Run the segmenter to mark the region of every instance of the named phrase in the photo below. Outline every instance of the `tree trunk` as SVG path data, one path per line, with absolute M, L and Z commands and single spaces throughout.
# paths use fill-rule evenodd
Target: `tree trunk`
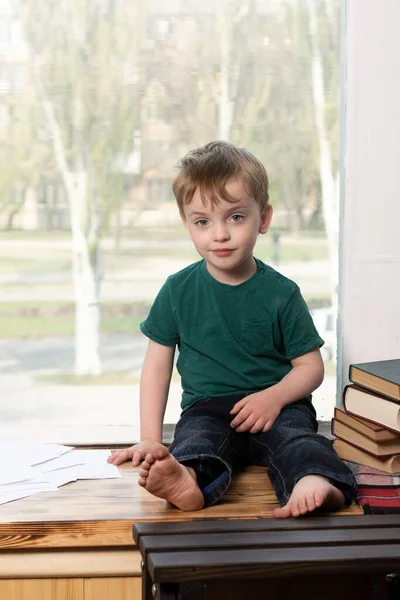
M 91 219 L 88 209 L 87 173 L 83 172 L 70 174 L 72 198 L 70 198 L 73 260 L 73 273 L 75 300 L 75 371 L 77 375 L 101 373 L 101 366 L 99 350 L 100 307 L 99 298 L 101 278 L 99 239 L 91 239 L 85 233 L 87 218 Z
M 331 303 L 335 315 L 337 311 L 338 275 L 338 232 L 339 222 L 335 180 L 332 170 L 332 160 L 329 146 L 325 116 L 324 87 L 324 79 L 323 64 L 317 37 L 317 20 L 315 0 L 308 0 L 310 18 L 309 22 L 312 53 L 312 84 L 314 103 L 314 110 L 319 146 L 319 167 L 321 183 L 323 212 L 329 249 L 330 263 Z M 333 355 L 336 357 L 336 350 Z
M 101 366 L 99 348 L 99 339 L 100 313 L 99 294 L 101 278 L 100 269 L 100 244 L 97 209 L 94 202 L 90 202 L 88 180 L 88 174 L 84 169 L 73 171 L 69 168 L 66 157 L 66 153 L 59 124 L 56 118 L 53 105 L 42 84 L 38 67 L 35 60 L 33 64 L 36 83 L 41 95 L 51 134 L 56 161 L 61 175 L 65 183 L 70 209 L 73 261 L 73 276 L 75 300 L 75 371 L 77 375 L 101 373 Z M 80 156 L 76 164 L 85 164 Z
M 19 213 L 21 206 L 18 206 L 18 207 L 11 210 L 10 211 L 7 218 L 7 222 L 5 228 L 6 231 L 10 231 L 14 229 L 14 220 L 17 214 Z
M 228 37 L 229 35 L 227 31 L 222 30 L 220 38 L 221 52 L 220 90 L 218 112 L 218 122 L 219 140 L 229 140 L 233 113 L 233 104 L 229 96 L 229 41 Z

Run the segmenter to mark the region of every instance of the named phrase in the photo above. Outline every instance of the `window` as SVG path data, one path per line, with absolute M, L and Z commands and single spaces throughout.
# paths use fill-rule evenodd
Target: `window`
M 14 90 L 24 92 L 10 95 L 10 108 L 19 118 L 8 119 L 8 110 L 0 103 L 0 154 L 8 160 L 0 175 L 0 196 L 13 199 L 0 214 L 5 242 L 0 268 L 3 285 L 0 307 L 1 354 L 0 384 L 8 403 L 0 407 L 1 433 L 41 431 L 41 435 L 64 441 L 130 441 L 138 421 L 139 376 L 146 344 L 138 329 L 165 277 L 198 259 L 180 220 L 171 189 L 177 161 L 190 149 L 214 139 L 227 139 L 252 151 L 267 166 L 274 217 L 271 235 L 260 237 L 255 255 L 297 281 L 326 338 L 335 340 L 336 272 L 338 217 L 334 207 L 338 182 L 340 1 L 267 0 L 245 3 L 241 0 L 214 2 L 144 0 L 140 2 L 101 0 L 88 3 L 85 13 L 77 0 L 60 0 L 43 8 L 36 0 L 25 0 L 23 19 L 16 3 L 12 29 L 18 31 L 26 53 L 17 50 L 10 32 L 10 17 L 0 16 L 0 39 L 3 61 L 0 66 L 0 94 Z M 326 356 L 327 375 L 324 387 L 314 395 L 319 418 L 330 419 L 335 397 L 335 341 Z M 180 380 L 174 372 L 166 420 L 174 423 L 179 416 Z M 318 159 L 322 145 L 328 158 L 322 167 Z

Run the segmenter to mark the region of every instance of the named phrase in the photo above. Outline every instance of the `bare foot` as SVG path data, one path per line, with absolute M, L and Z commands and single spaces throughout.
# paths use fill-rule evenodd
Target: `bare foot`
M 139 484 L 154 496 L 164 499 L 183 511 L 200 510 L 204 504 L 204 497 L 197 484 L 196 477 L 194 470 L 181 464 L 164 448 L 166 453 L 162 453 L 157 443 L 151 453 L 147 454 L 144 461 L 141 465 L 139 472 Z M 160 454 L 165 455 L 159 459 Z M 157 454 L 157 459 L 153 454 Z
M 285 506 L 274 510 L 273 515 L 276 518 L 296 517 L 310 513 L 319 508 L 324 508 L 327 510 L 334 510 L 343 507 L 345 503 L 345 499 L 343 493 L 337 488 L 330 483 L 328 479 L 319 475 L 307 475 L 300 479 L 294 487 L 288 502 Z

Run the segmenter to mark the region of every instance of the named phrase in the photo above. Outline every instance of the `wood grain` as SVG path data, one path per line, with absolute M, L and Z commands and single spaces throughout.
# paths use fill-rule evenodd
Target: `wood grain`
M 35 578 L 96 577 L 141 577 L 141 557 L 139 552 L 133 548 L 125 550 L 116 548 L 112 550 L 61 550 L 53 549 L 45 551 L 39 550 L 30 551 L 20 550 L 4 551 L 0 552 L 0 579 L 21 578 L 31 579 Z
M 186 521 L 210 519 L 255 519 L 272 517 L 272 511 L 279 505 L 272 487 L 264 469 L 252 466 L 235 477 L 230 488 L 220 504 L 195 512 L 182 512 L 170 506 L 164 501 L 154 497 L 137 484 L 139 470 L 131 467 L 129 462 L 120 467 L 122 479 L 96 480 L 81 480 L 64 486 L 57 492 L 43 493 L 0 506 L 0 549 L 57 548 L 123 547 L 134 546 L 132 535 L 132 523 L 146 521 Z M 362 515 L 361 509 L 355 505 L 337 512 L 342 515 Z
M 0 580 L 0 598 L 3 600 L 84 600 L 84 596 L 83 579 L 27 579 L 25 580 Z M 99 595 L 98 600 L 102 600 Z
M 141 578 L 125 577 L 123 578 L 114 578 L 92 579 L 89 578 L 84 580 L 84 600 L 141 600 Z
M 148 555 L 146 562 L 151 579 L 155 582 L 170 583 L 185 581 L 205 581 L 211 579 L 228 579 L 236 577 L 239 572 L 246 578 L 262 577 L 271 578 L 324 574 L 361 573 L 372 574 L 397 572 L 400 558 L 400 544 L 383 544 L 379 546 L 366 544 L 360 547 L 351 545 L 302 548 L 285 548 L 283 553 L 276 548 L 253 549 L 236 547 L 228 550 L 208 550 L 177 552 L 155 552 Z

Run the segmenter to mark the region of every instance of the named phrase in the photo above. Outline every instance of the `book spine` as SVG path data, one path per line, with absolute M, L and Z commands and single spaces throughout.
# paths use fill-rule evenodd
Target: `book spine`
M 389 454 L 377 454 L 367 449 L 356 444 L 352 441 L 352 442 L 349 441 L 343 437 L 336 435 L 336 438 L 343 441 L 349 445 L 366 454 L 375 458 L 379 460 L 380 459 L 384 461 L 386 461 L 392 458 L 399 456 L 399 454 L 387 453 Z
M 394 428 L 387 425 L 388 424 L 383 424 L 379 422 L 375 421 L 371 419 L 365 418 L 367 417 L 362 416 L 362 418 L 369 422 L 374 424 L 379 425 L 392 432 L 397 434 L 398 435 L 400 434 L 400 430 Z M 348 414 L 356 417 L 361 416 L 348 410 Z
M 346 413 L 351 414 L 348 410 L 346 406 L 346 394 L 347 390 L 351 387 L 354 387 L 354 384 L 347 384 L 344 388 L 342 395 L 342 404 L 344 409 Z
M 361 386 L 361 384 L 354 381 L 353 368 L 366 373 L 369 374 L 368 371 L 361 369 L 356 365 L 350 365 L 349 370 L 349 379 L 353 384 L 362 389 L 383 398 L 399 404 L 400 402 L 400 386 L 398 386 L 398 394 L 394 395 L 389 393 L 385 393 L 381 390 L 377 391 L 373 386 L 368 387 L 365 384 Z M 372 376 L 378 381 L 386 381 L 389 383 L 393 383 L 388 380 L 383 378 L 376 375 Z

